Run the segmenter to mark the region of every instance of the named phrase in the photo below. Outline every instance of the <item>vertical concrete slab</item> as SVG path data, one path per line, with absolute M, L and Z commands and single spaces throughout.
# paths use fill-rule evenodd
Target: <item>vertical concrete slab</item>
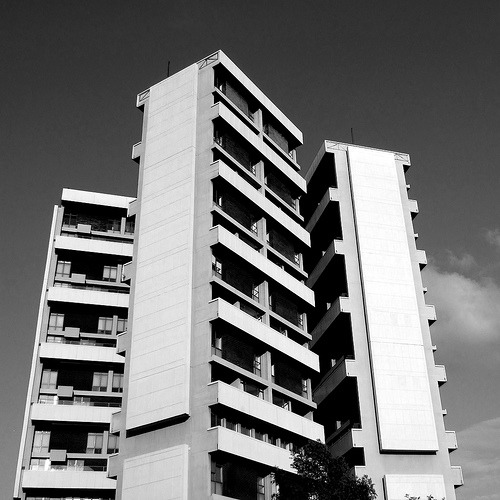
M 357 236 L 373 377 L 380 447 L 381 451 L 435 451 L 439 449 L 434 416 L 414 279 L 404 219 L 404 209 L 400 193 L 395 160 L 393 153 L 348 146 L 348 156 Z
M 191 324 L 193 238 L 196 141 L 197 89 L 197 66 L 193 65 L 151 88 L 145 135 L 145 155 L 140 180 L 138 197 L 140 204 L 138 222 L 133 301 L 133 321 L 131 332 L 129 390 L 126 408 L 126 430 L 133 429 L 189 414 L 189 395 Z
M 181 445 L 158 451 L 136 456 L 124 461 L 124 476 L 121 500 L 136 500 L 140 498 L 146 500 L 187 500 L 187 487 L 188 445 Z

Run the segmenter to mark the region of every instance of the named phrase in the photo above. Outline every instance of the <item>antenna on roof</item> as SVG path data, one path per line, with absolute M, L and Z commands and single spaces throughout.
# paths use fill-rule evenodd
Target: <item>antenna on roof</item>
M 354 135 L 354 130 L 352 126 L 350 130 L 351 132 L 351 144 L 355 144 Z
M 170 75 L 170 61 L 169 59 L 167 66 L 167 79 Z

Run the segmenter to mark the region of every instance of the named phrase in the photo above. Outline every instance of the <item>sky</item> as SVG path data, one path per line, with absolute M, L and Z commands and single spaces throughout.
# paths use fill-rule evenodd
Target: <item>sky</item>
M 431 328 L 438 364 L 446 364 L 449 381 L 441 390 L 447 430 L 456 430 L 460 448 L 450 456 L 453 464 L 462 464 L 466 483 L 456 494 L 460 500 L 500 500 L 500 383 L 500 231 L 499 204 L 500 112 L 498 86 L 500 74 L 499 1 L 433 0 L 316 0 L 312 2 L 293 0 L 130 1 L 60 0 L 45 1 L 1 0 L 0 33 L 0 147 L 2 216 L 0 220 L 0 333 L 1 337 L 0 370 L 4 382 L 0 387 L 0 499 L 11 498 L 53 204 L 57 204 L 64 187 L 134 196 L 138 166 L 130 160 L 131 146 L 141 139 L 141 114 L 135 107 L 136 94 L 166 77 L 168 61 L 172 74 L 221 48 L 304 133 L 305 145 L 298 150 L 298 161 L 306 170 L 324 138 L 349 142 L 351 126 L 358 144 L 411 153 L 412 167 L 407 174 L 411 197 L 418 200 L 421 214 L 414 220 L 418 247 L 427 251 L 429 264 L 422 274 L 429 291 L 425 300 L 437 308 L 438 320 Z

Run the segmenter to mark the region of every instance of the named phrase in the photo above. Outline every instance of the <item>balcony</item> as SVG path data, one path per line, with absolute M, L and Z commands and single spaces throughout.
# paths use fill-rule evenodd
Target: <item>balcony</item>
M 122 428 L 124 423 L 123 420 L 123 415 L 121 411 L 122 410 L 118 411 L 118 412 L 114 411 L 111 416 L 110 427 L 110 433 L 113 434 L 118 434 Z
M 350 359 L 343 357 L 337 361 L 333 367 L 326 373 L 314 390 L 313 399 L 319 406 L 340 384 L 343 381 L 348 377 L 357 377 L 358 375 L 356 362 L 354 359 Z
M 212 106 L 212 117 L 214 120 L 218 118 L 222 119 L 229 128 L 233 130 L 253 148 L 262 157 L 266 159 L 303 193 L 306 193 L 306 181 L 295 169 L 290 163 L 274 150 L 274 148 L 267 144 L 247 127 L 243 124 L 241 120 L 237 117 L 225 106 L 218 103 Z
M 458 447 L 457 439 L 455 431 L 445 431 L 446 439 L 446 443 L 447 449 L 451 452 L 457 449 Z
M 279 283 L 288 290 L 310 305 L 314 305 L 314 293 L 302 283 L 291 276 L 281 268 L 267 259 L 262 255 L 221 226 L 212 227 L 210 231 L 212 241 L 211 246 L 219 243 L 254 267 L 258 271 L 263 273 L 276 282 Z
M 88 422 L 109 424 L 111 420 L 111 415 L 116 411 L 116 407 L 87 406 L 80 404 L 76 404 L 72 401 L 59 400 L 56 404 L 48 404 L 36 403 L 31 406 L 31 420 L 36 421 L 78 422 Z M 74 403 L 71 405 L 66 403 Z
M 408 206 L 411 213 L 412 219 L 414 219 L 419 212 L 418 204 L 416 200 L 408 199 Z
M 434 305 L 425 305 L 425 309 L 426 317 L 430 326 L 431 325 L 437 320 L 436 310 Z
M 46 470 L 24 470 L 22 474 L 22 487 L 24 490 L 29 489 L 81 489 L 85 490 L 92 489 L 101 489 L 112 490 L 116 489 L 116 481 L 108 478 L 105 471 L 85 470 L 75 470 L 74 468 L 64 469 L 63 466 L 53 466 Z
M 116 353 L 116 350 L 113 348 L 94 346 L 53 343 L 41 343 L 39 352 L 40 358 L 45 359 L 43 358 L 59 359 L 81 361 L 88 361 L 124 364 L 124 358 Z
M 91 253 L 122 256 L 131 258 L 133 253 L 133 246 L 132 241 L 128 242 L 121 242 L 96 239 L 77 238 L 61 235 L 63 236 L 56 236 L 54 246 L 56 249 Z
M 427 260 L 426 253 L 424 250 L 418 250 L 417 248 L 416 253 L 416 261 L 418 262 L 420 269 L 420 270 L 424 269 L 427 264 Z
M 211 321 L 217 318 L 219 318 L 238 329 L 247 333 L 259 341 L 279 351 L 300 363 L 315 371 L 319 371 L 319 363 L 317 355 L 291 339 L 279 333 L 274 329 L 267 325 L 259 321 L 255 321 L 249 322 L 247 314 L 220 298 L 211 302 Z
M 343 241 L 334 239 L 323 254 L 311 272 L 307 281 L 308 286 L 314 288 L 315 284 L 320 278 L 328 267 L 332 264 L 333 259 L 340 255 L 345 255 L 345 247 Z
M 129 304 L 129 293 L 122 293 L 106 292 L 98 290 L 93 290 L 85 289 L 85 285 L 83 285 L 83 289 L 58 287 L 49 287 L 47 294 L 47 300 L 58 302 L 66 302 L 82 304 L 87 304 L 119 307 L 128 308 Z
M 438 383 L 440 386 L 447 382 L 447 378 L 445 366 L 443 365 L 435 365 L 435 373 L 436 379 Z
M 455 488 L 462 486 L 464 483 L 462 468 L 459 466 L 451 466 L 451 474 L 452 484 L 454 484 Z
M 249 394 L 223 382 L 219 381 L 209 385 L 210 398 L 211 404 L 217 403 L 247 415 L 257 415 L 258 419 L 274 426 L 283 428 L 290 432 L 309 439 L 315 440 L 317 439 L 324 440 L 323 426 L 313 421 L 298 415 L 269 402 L 252 396 Z
M 314 329 L 311 333 L 313 341 L 313 346 L 321 338 L 323 334 L 341 314 L 346 313 L 350 314 L 351 310 L 350 302 L 348 297 L 338 297 L 336 301 L 332 305 L 314 328 Z
M 288 215 L 267 198 L 258 191 L 242 177 L 222 161 L 219 160 L 212 163 L 215 175 L 223 179 L 256 206 L 260 207 L 264 213 L 268 214 L 272 219 L 278 223 L 294 237 L 298 239 L 306 245 L 310 246 L 310 238 L 309 233 Z
M 277 467 L 290 472 L 295 471 L 291 467 L 291 456 L 290 451 L 273 445 L 230 430 L 223 427 L 215 427 L 208 431 L 210 438 L 215 440 L 217 447 L 210 452 L 220 451 L 252 461 L 272 468 Z
M 333 444 L 329 445 L 330 452 L 335 456 L 342 456 L 348 452 L 353 448 L 363 448 L 365 447 L 362 428 L 355 428 L 351 422 L 345 422 L 338 430 L 338 435 L 341 435 Z M 327 443 L 335 439 L 336 435 L 327 437 Z

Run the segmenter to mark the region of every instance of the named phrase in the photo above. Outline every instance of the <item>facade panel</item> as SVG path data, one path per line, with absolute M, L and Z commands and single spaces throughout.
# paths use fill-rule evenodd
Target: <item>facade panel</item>
M 420 322 L 420 317 L 416 297 L 416 287 L 413 277 L 412 264 L 407 243 L 407 237 L 394 154 L 349 147 L 348 152 L 356 226 L 372 365 L 379 434 L 381 450 L 405 450 L 438 451 L 438 445 Z

